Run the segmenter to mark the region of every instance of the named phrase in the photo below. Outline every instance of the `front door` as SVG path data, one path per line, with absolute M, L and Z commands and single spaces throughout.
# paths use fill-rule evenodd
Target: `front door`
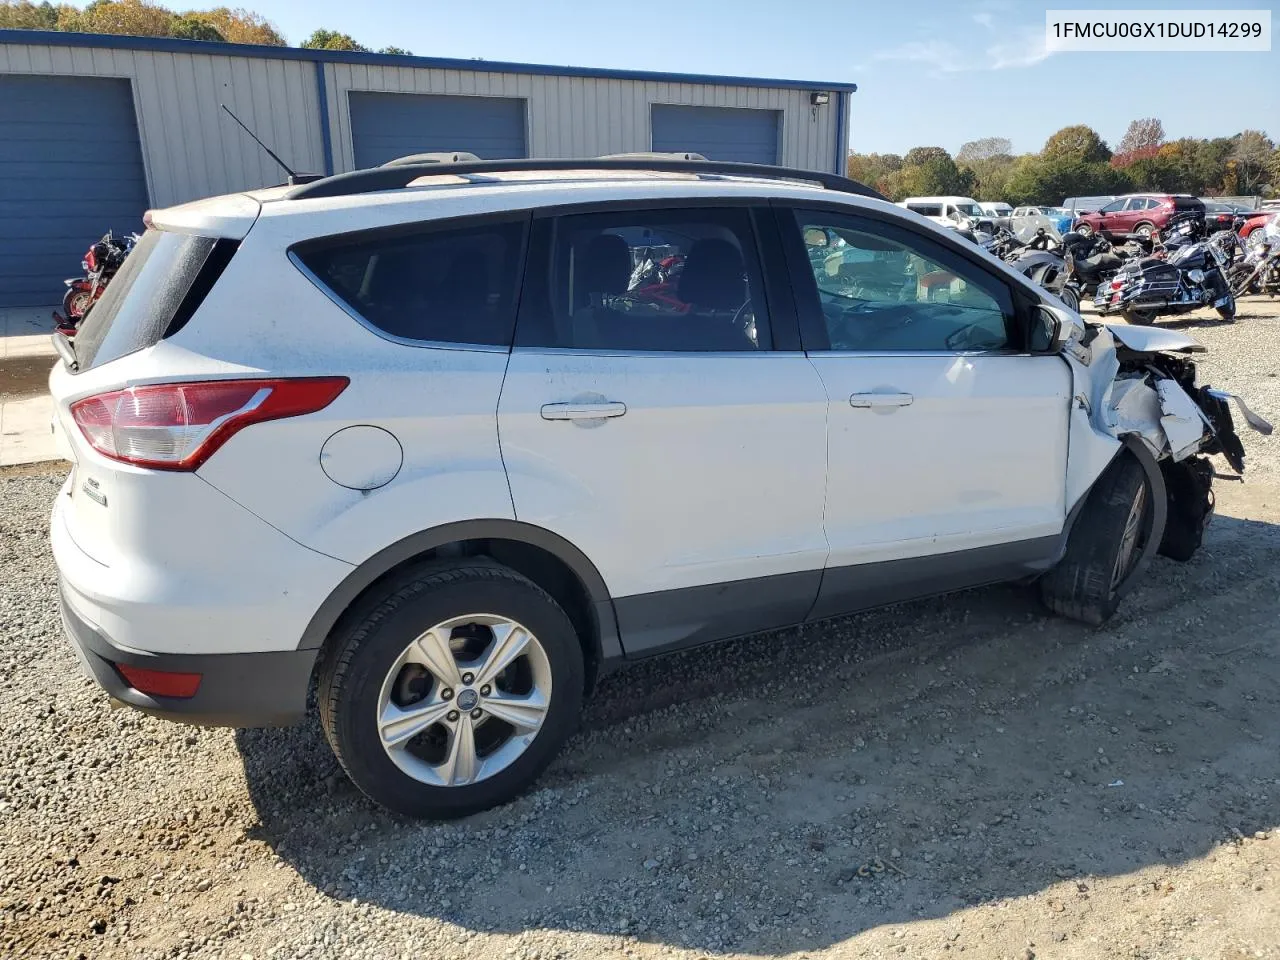
M 896 218 L 851 215 L 829 209 L 779 210 L 779 223 L 789 248 L 805 345 L 829 395 L 829 470 L 824 523 L 832 553 L 814 616 L 1002 578 L 1028 564 L 1042 563 L 1053 549 L 1064 522 L 1068 416 L 1072 382 L 1067 364 L 1057 355 L 1031 355 L 1022 349 L 1013 290 L 1006 279 L 968 255 Z
M 536 218 L 516 338 L 498 410 L 500 441 L 517 519 L 548 529 L 572 542 L 595 564 L 613 596 L 624 650 L 634 655 L 801 621 L 815 598 L 828 550 L 822 525 L 826 459 L 826 396 L 817 372 L 799 348 L 793 302 L 777 295 L 788 287 L 780 256 L 765 257 L 771 277 L 762 272 L 759 244 L 778 244 L 772 217 L 744 206 L 663 208 L 617 205 L 599 212 Z

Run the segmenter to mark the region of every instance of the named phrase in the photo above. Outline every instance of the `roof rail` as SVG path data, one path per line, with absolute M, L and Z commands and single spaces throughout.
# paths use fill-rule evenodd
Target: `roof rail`
M 342 173 L 296 187 L 285 195 L 286 199 L 294 200 L 335 197 L 399 189 L 424 176 L 482 176 L 486 174 L 526 171 L 584 171 L 588 172 L 633 171 L 667 172 L 711 176 L 733 176 L 793 180 L 818 184 L 829 190 L 884 200 L 883 196 L 873 189 L 846 177 L 825 172 L 739 162 L 653 158 L 613 158 L 588 159 L 521 159 L 448 162 L 404 163 Z
M 393 159 L 381 165 L 385 167 L 427 163 L 452 163 L 468 161 L 475 161 L 480 159 L 477 155 L 466 152 L 428 152 L 409 155 Z

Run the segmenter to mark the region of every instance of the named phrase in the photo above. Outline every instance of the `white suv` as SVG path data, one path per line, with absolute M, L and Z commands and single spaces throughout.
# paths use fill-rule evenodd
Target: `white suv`
M 51 517 L 66 629 L 86 668 L 114 699 L 175 720 L 250 726 L 301 720 L 314 678 L 323 728 L 347 773 L 369 796 L 407 815 L 458 816 L 505 801 L 529 785 L 563 745 L 597 676 L 628 659 L 993 581 L 1034 579 L 1050 609 L 1096 624 L 1106 619 L 1155 551 L 1189 557 L 1211 512 L 1209 453 L 1243 466 L 1225 395 L 1195 386 L 1191 341 L 1171 331 L 1090 325 L 981 249 L 839 177 L 745 165 L 644 159 L 405 164 L 161 210 L 73 342 L 56 336 L 63 359 L 49 381 L 74 467 Z

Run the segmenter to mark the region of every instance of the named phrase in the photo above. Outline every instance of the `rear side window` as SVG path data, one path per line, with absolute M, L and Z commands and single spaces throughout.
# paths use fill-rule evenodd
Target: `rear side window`
M 79 371 L 104 364 L 153 345 L 182 326 L 205 296 L 236 249 L 237 242 L 153 229 L 146 231 L 82 323 L 74 343 Z
M 363 322 L 379 332 L 401 340 L 499 346 L 511 345 L 519 285 L 522 272 L 526 220 L 468 222 L 375 231 L 329 238 L 295 247 L 293 253 L 323 288 Z
M 942 216 L 943 209 L 941 204 L 925 204 L 916 203 L 912 204 L 908 204 L 907 208 L 923 216 L 930 217 L 938 217 Z

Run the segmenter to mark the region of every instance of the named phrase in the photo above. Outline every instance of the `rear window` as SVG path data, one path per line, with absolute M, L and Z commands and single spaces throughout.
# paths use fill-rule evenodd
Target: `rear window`
M 909 209 L 921 215 L 929 217 L 940 217 L 942 214 L 942 204 L 920 204 L 914 203 L 906 205 Z
M 1204 203 L 1197 198 L 1188 196 L 1175 196 L 1173 199 L 1175 210 L 1180 211 L 1186 211 L 1190 210 L 1199 211 L 1204 211 L 1205 207 Z
M 295 247 L 293 253 L 323 289 L 374 330 L 401 340 L 510 347 L 513 336 L 518 289 L 522 273 L 526 218 L 515 221 L 472 221 L 398 228 L 328 238 Z
M 146 231 L 83 321 L 75 339 L 75 353 L 79 372 L 104 364 L 151 346 L 181 327 L 210 288 L 236 247 L 236 242 L 151 229 Z

